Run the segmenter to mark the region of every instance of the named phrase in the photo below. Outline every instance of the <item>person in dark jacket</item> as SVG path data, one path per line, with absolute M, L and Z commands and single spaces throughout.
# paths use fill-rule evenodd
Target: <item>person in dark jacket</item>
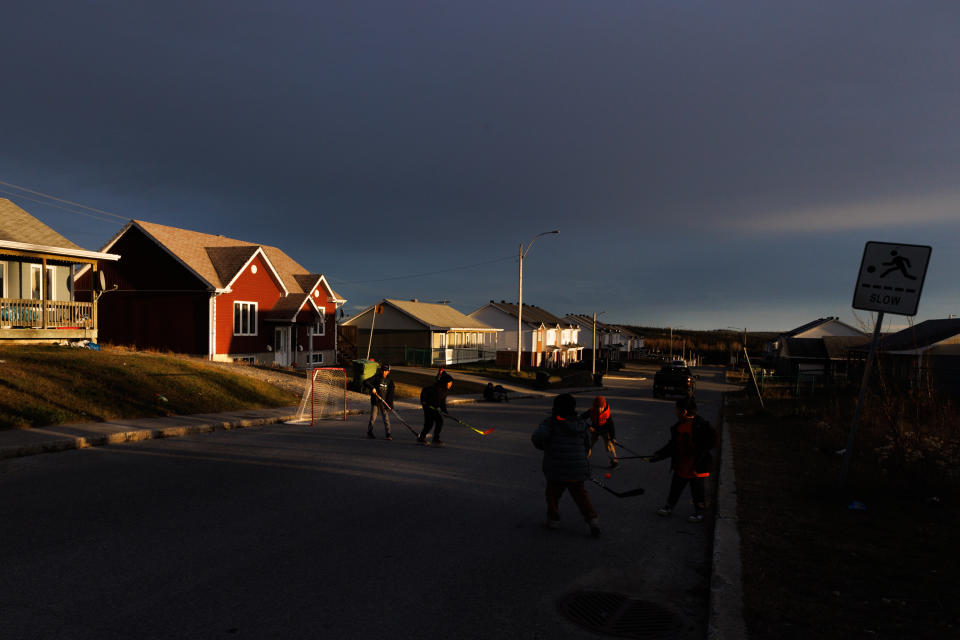
M 441 372 L 433 384 L 425 387 L 421 390 L 420 399 L 424 414 L 424 426 L 417 439 L 419 444 L 427 445 L 426 437 L 434 429 L 432 445 L 438 447 L 443 446 L 440 436 L 443 422 L 442 415 L 447 413 L 446 399 L 453 382 L 453 378 L 445 372 Z
M 589 420 L 590 432 L 590 450 L 588 457 L 592 454 L 592 449 L 598 439 L 602 438 L 609 458 L 611 468 L 619 467 L 615 446 L 616 442 L 615 427 L 610 408 L 603 396 L 596 396 L 589 410 L 581 414 L 581 419 Z
M 392 440 L 389 416 L 389 409 L 393 409 L 395 382 L 389 377 L 390 371 L 390 364 L 383 364 L 374 376 L 363 381 L 361 391 L 370 394 L 371 409 L 368 424 L 367 437 L 371 439 L 375 438 L 373 429 L 379 413 L 381 414 L 385 429 L 385 439 Z
M 559 500 L 564 491 L 569 491 L 583 518 L 590 528 L 591 536 L 600 536 L 599 520 L 583 482 L 590 477 L 588 454 L 590 447 L 590 437 L 587 425 L 576 413 L 575 398 L 569 394 L 560 394 L 553 400 L 552 415 L 541 423 L 531 436 L 533 446 L 544 452 L 542 467 L 546 482 L 547 528 L 558 528 L 560 520 Z
M 709 475 L 709 471 L 712 461 L 711 451 L 715 446 L 716 434 L 710 423 L 697 414 L 697 404 L 693 398 L 684 398 L 676 402 L 677 421 L 670 429 L 670 440 L 648 460 L 653 463 L 670 457 L 673 474 L 666 504 L 657 511 L 658 515 L 665 516 L 671 515 L 685 487 L 689 484 L 694 506 L 694 513 L 687 519 L 691 522 L 702 522 L 705 508 L 705 480 Z

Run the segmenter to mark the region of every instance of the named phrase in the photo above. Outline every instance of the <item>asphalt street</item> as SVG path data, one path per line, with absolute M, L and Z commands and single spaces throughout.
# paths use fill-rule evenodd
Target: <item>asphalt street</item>
M 601 538 L 591 539 L 569 496 L 561 500 L 562 529 L 545 530 L 541 453 L 532 447 L 529 434 L 550 411 L 548 398 L 451 406 L 451 412 L 466 422 L 496 431 L 485 437 L 447 420 L 444 427 L 445 448 L 420 447 L 404 425 L 393 423 L 394 440 L 366 439 L 366 415 L 309 427 L 286 424 L 0 460 L 0 637 L 7 638 L 595 638 L 599 635 L 568 620 L 557 605 L 566 595 L 583 590 L 622 594 L 658 605 L 674 617 L 677 639 L 705 636 L 709 574 L 709 525 L 688 523 L 689 498 L 685 495 L 673 518 L 657 517 L 670 481 L 668 465 L 625 460 L 606 482 L 618 490 L 646 487 L 646 495 L 621 499 L 587 483 L 604 528 Z M 646 454 L 664 443 L 673 417 L 673 401 L 651 398 L 652 369 L 605 377 L 603 392 L 614 411 L 619 441 Z M 716 421 L 723 386 L 721 369 L 703 368 L 698 395 L 702 415 Z M 602 445 L 594 450 L 595 478 L 608 472 Z M 578 408 L 586 411 L 594 392 L 578 393 Z M 418 427 L 422 416 L 407 409 L 406 420 Z

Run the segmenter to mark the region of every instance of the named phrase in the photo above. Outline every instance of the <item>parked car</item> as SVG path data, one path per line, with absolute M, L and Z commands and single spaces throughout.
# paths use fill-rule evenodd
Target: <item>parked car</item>
M 669 364 L 664 366 L 655 374 L 653 384 L 653 397 L 658 398 L 664 398 L 669 394 L 695 397 L 696 382 L 697 378 L 688 367 L 675 366 Z

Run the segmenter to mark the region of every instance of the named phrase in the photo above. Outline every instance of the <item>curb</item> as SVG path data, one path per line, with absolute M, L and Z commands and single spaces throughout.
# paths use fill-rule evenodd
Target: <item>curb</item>
M 72 437 L 64 435 L 60 439 L 44 441 L 31 444 L 0 447 L 0 460 L 11 458 L 51 453 L 153 439 L 162 439 L 227 430 L 267 425 L 294 419 L 296 414 L 270 416 L 272 417 L 242 419 L 234 421 L 212 421 L 199 424 L 185 425 L 175 425 L 152 429 L 148 428 L 97 435 Z
M 729 432 L 722 423 L 722 430 L 719 451 L 720 457 L 718 475 L 717 498 L 711 568 L 710 592 L 708 609 L 707 640 L 738 640 L 748 637 L 743 612 L 743 596 L 742 571 L 737 512 L 737 499 L 732 445 L 729 441 Z M 724 395 L 721 412 L 727 403 Z

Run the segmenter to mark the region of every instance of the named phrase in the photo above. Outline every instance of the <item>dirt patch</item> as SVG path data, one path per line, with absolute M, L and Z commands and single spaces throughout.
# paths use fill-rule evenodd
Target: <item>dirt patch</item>
M 842 457 L 815 445 L 814 426 L 806 419 L 776 419 L 769 416 L 739 415 L 736 407 L 730 407 L 726 418 L 727 446 L 733 444 L 744 581 L 744 613 L 750 638 L 937 638 L 960 637 L 960 613 L 956 603 L 960 597 L 960 559 L 955 540 L 960 518 L 956 494 L 946 490 L 937 493 L 890 481 L 879 470 L 860 465 L 843 490 L 839 486 Z

